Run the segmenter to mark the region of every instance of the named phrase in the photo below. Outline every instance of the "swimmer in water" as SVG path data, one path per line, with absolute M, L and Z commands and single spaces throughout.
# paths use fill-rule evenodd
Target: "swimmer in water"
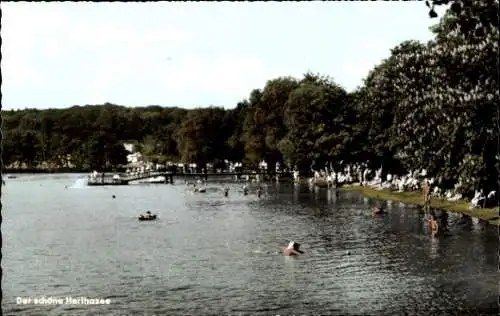
M 283 252 L 283 255 L 286 256 L 295 256 L 301 254 L 303 254 L 303 251 L 299 250 L 300 246 L 300 244 L 296 243 L 293 241 L 291 241 L 288 246 Z
M 257 192 L 257 196 L 260 198 L 262 194 L 262 187 L 259 185 Z
M 384 212 L 383 208 L 375 206 L 375 207 L 372 208 L 372 214 L 375 215 L 380 215 L 385 214 L 385 210 Z
M 230 188 L 226 187 L 224 189 L 224 196 L 227 197 L 228 197 L 229 189 Z
M 244 195 L 248 195 L 248 188 L 245 184 L 243 187 L 243 191 Z

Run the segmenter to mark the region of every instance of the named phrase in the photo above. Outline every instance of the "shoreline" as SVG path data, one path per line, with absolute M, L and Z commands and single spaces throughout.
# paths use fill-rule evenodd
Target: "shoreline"
M 454 201 L 450 201 L 434 198 L 431 198 L 430 207 L 435 209 L 467 215 L 486 221 L 490 224 L 500 226 L 500 221 L 499 217 L 500 207 L 492 208 L 485 208 L 469 209 L 470 202 L 465 200 Z M 367 197 L 386 201 L 387 200 L 420 206 L 424 206 L 422 193 L 420 191 L 406 192 L 399 192 L 386 189 L 376 189 L 372 187 L 349 185 L 345 185 L 339 188 L 344 192 L 357 192 Z
M 81 168 L 55 168 L 51 169 L 47 168 L 48 169 L 42 168 L 4 168 L 2 171 L 2 175 L 9 174 L 50 174 L 73 173 L 88 173 L 92 172 L 88 169 Z M 106 172 L 111 172 L 111 170 L 110 170 Z

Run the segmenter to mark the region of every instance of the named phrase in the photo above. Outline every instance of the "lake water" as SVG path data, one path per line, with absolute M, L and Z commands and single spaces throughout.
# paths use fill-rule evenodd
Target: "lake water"
M 295 187 L 290 184 L 268 184 L 260 200 L 252 190 L 249 196 L 242 195 L 241 184 L 232 183 L 228 198 L 223 196 L 220 183 L 209 183 L 207 193 L 195 194 L 187 190 L 184 184 L 135 185 L 111 187 L 83 187 L 78 175 L 21 175 L 16 179 L 7 179 L 2 191 L 3 315 L 333 315 L 415 315 L 498 314 L 498 233 L 496 227 L 462 222 L 451 213 L 448 218 L 449 234 L 438 239 L 431 239 L 424 212 L 415 207 L 394 203 L 388 206 L 389 213 L 381 217 L 372 217 L 370 207 L 374 202 L 355 193 L 333 193 L 324 189 L 311 192 L 307 186 Z M 18 297 L 35 299 L 42 297 L 55 299 L 76 298 L 109 299 L 110 304 L 93 305 L 61 304 L 17 304 Z M 282 257 L 281 252 L 291 239 L 299 242 L 305 254 L 299 257 Z M 146 209 L 158 214 L 159 220 L 152 222 L 138 222 L 137 215 Z

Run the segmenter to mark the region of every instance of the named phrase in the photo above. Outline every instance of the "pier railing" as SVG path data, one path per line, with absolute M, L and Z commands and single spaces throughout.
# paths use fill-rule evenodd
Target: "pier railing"
M 149 170 L 151 171 L 135 172 L 121 175 L 119 179 L 126 181 L 135 181 L 144 179 L 157 177 L 162 176 L 168 176 L 172 175 L 172 172 L 166 171 L 157 171 Z
M 194 173 L 185 172 L 176 173 L 169 171 L 163 171 L 149 170 L 137 172 L 119 174 L 119 178 L 115 178 L 113 174 L 99 174 L 95 176 L 88 176 L 88 183 L 91 185 L 107 184 L 111 185 L 116 184 L 127 184 L 132 181 L 136 181 L 150 178 L 154 178 L 162 176 L 166 178 L 166 183 L 172 183 L 172 177 L 195 177 L 208 179 L 208 177 L 216 177 L 233 176 L 242 177 L 269 176 L 269 172 L 249 171 L 246 172 L 242 171 L 238 172 Z M 291 172 L 278 172 L 271 175 L 286 176 L 291 176 Z

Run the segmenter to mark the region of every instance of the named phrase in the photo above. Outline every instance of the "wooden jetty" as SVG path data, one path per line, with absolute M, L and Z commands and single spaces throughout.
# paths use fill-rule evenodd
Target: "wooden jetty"
M 162 172 L 156 171 L 147 171 L 145 172 L 129 174 L 120 174 L 118 179 L 113 177 L 115 176 L 102 174 L 95 177 L 88 176 L 87 185 L 92 186 L 117 185 L 128 185 L 130 182 L 159 177 L 161 176 L 165 178 L 164 183 L 173 183 L 173 173 L 166 171 Z
M 231 172 L 209 173 L 177 173 L 170 171 L 148 171 L 144 172 L 127 174 L 120 174 L 119 178 L 115 178 L 111 175 L 101 174 L 95 177 L 88 176 L 87 184 L 90 186 L 128 185 L 130 182 L 159 177 L 163 177 L 166 179 L 162 182 L 170 185 L 174 183 L 173 177 L 193 178 L 208 179 L 208 177 L 233 177 L 235 176 L 239 178 L 246 176 L 254 176 L 259 175 L 261 176 L 266 175 L 290 176 L 290 172 L 282 172 L 271 174 L 268 172 Z

